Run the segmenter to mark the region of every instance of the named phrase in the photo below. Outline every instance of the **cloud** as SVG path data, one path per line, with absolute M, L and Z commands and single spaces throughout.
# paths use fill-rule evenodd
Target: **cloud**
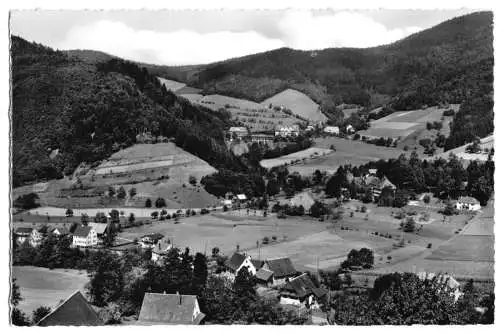
M 297 11 L 288 11 L 278 23 L 278 27 L 282 33 L 284 42 L 290 47 L 305 50 L 320 49 L 332 47 L 356 47 L 360 48 L 376 46 L 390 43 L 416 32 L 423 30 L 419 27 L 411 27 L 388 29 L 382 24 L 374 20 L 365 14 L 353 12 L 340 12 L 329 15 L 319 15 L 315 16 L 309 11 Z
M 283 40 L 264 37 L 255 31 L 236 32 L 224 31 L 205 33 L 201 33 L 185 30 L 180 30 L 168 32 L 159 32 L 151 30 L 142 30 L 134 29 L 121 22 L 115 21 L 102 20 L 90 24 L 75 26 L 69 30 L 64 40 L 54 46 L 60 49 L 89 49 L 103 51 L 123 58 L 150 63 L 174 65 L 207 63 L 269 50 L 285 46 Z

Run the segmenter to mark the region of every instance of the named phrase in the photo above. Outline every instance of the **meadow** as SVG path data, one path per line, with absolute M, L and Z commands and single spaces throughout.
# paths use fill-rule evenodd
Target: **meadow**
M 291 164 L 298 161 L 302 161 L 304 159 L 314 158 L 315 159 L 328 154 L 331 153 L 331 149 L 323 148 L 313 147 L 307 149 L 290 154 L 271 159 L 267 159 L 261 160 L 260 165 L 266 169 L 270 169 L 274 167 L 287 164 Z
M 77 290 L 85 292 L 85 284 L 89 281 L 85 271 L 81 271 L 68 269 L 56 269 L 50 270 L 46 268 L 27 266 L 12 266 L 12 277 L 16 278 L 16 282 L 19 286 L 22 299 L 19 304 L 19 308 L 27 314 L 31 316 L 33 310 L 41 306 L 47 306 L 53 309 L 58 305 L 61 300 L 65 300 Z
M 264 108 L 271 104 L 274 106 L 282 106 L 292 111 L 294 114 L 299 116 L 312 122 L 324 122 L 328 119 L 320 110 L 318 104 L 314 102 L 311 98 L 303 93 L 293 89 L 287 89 L 263 101 L 261 104 Z

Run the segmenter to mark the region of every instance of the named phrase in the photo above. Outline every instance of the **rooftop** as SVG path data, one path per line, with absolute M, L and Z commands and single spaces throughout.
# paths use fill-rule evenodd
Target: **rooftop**
M 199 324 L 204 317 L 202 312 L 195 316 L 198 305 L 196 296 L 192 295 L 166 294 L 150 293 L 146 293 L 144 297 L 138 320 L 140 323 L 149 324 Z
M 275 278 L 280 278 L 289 277 L 295 275 L 297 272 L 294 267 L 290 259 L 291 258 L 276 258 L 274 259 L 269 259 L 265 261 L 270 271 L 272 271 Z

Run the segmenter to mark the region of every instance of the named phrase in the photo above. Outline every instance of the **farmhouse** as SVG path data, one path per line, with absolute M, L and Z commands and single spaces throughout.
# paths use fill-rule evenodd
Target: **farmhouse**
M 355 132 L 355 131 L 354 127 L 350 124 L 349 123 L 346 127 L 346 133 L 351 134 Z
M 70 234 L 70 231 L 65 227 L 55 227 L 50 230 L 50 232 L 51 234 L 57 237 L 62 237 L 66 236 Z
M 273 285 L 281 285 L 287 282 L 291 278 L 292 278 L 298 274 L 291 261 L 290 258 L 280 258 L 270 259 L 266 260 L 261 268 L 273 272 Z
M 249 272 L 253 275 L 257 274 L 256 273 L 256 268 L 253 263 L 250 256 L 245 255 L 238 252 L 235 252 L 231 257 L 231 258 L 226 261 L 225 265 L 228 269 L 231 272 L 235 275 L 237 275 L 240 270 L 244 267 L 246 267 Z
M 139 241 L 141 248 L 151 248 L 155 246 L 158 242 L 160 240 L 165 236 L 159 233 L 154 233 L 152 234 L 147 234 L 141 237 Z
M 152 248 L 152 252 L 151 261 L 156 262 L 161 259 L 161 257 L 165 256 L 172 247 L 172 245 L 169 239 L 163 238 L 159 240 L 158 240 L 153 249 Z
M 99 317 L 92 307 L 81 293 L 80 291 L 76 291 L 71 296 L 38 322 L 36 326 L 100 326 L 105 324 Z
M 388 180 L 386 176 L 379 178 L 375 176 L 369 175 L 364 178 L 363 182 L 365 186 L 369 187 L 372 191 L 374 199 L 378 198 L 380 195 L 383 189 L 387 187 L 394 191 L 396 190 L 396 186 L 391 182 Z
M 241 140 L 249 135 L 249 132 L 247 128 L 245 127 L 230 127 L 229 131 L 230 141 L 234 141 L 232 140 L 237 139 Z
M 303 306 L 309 308 L 319 308 L 318 300 L 322 298 L 327 294 L 327 290 L 320 288 L 316 287 L 310 278 L 307 273 L 303 273 L 303 274 L 297 277 L 292 278 L 281 288 L 281 293 L 280 304 L 290 304 L 299 306 Z
M 456 209 L 461 210 L 476 211 L 480 209 L 481 207 L 479 201 L 472 197 L 467 196 L 463 197 L 459 197 L 455 205 Z
M 33 228 L 27 227 L 20 227 L 16 229 L 15 234 L 16 240 L 18 244 L 22 244 L 28 241 L 31 246 L 35 247 L 39 246 L 41 242 L 43 237 L 41 233 L 37 230 Z
M 75 230 L 73 233 L 73 238 L 72 245 L 75 247 L 93 247 L 98 245 L 98 240 L 97 233 L 92 227 L 79 225 Z
M 251 134 L 251 138 L 250 136 L 251 142 L 262 143 L 271 143 L 274 141 L 274 137 L 273 135 L 265 134 Z
M 315 200 L 314 200 L 309 192 L 303 192 L 298 194 L 297 194 L 293 197 L 290 200 L 290 206 L 294 206 L 298 207 L 302 205 L 304 208 L 305 213 L 308 214 L 310 211 L 311 206 L 314 204 Z
M 137 324 L 140 325 L 170 325 L 174 324 L 181 325 L 197 325 L 201 324 L 205 316 L 200 310 L 196 295 L 165 294 L 152 293 L 145 293 Z
M 326 126 L 323 130 L 323 132 L 332 135 L 337 135 L 341 132 L 340 131 L 339 127 L 335 126 Z
M 99 223 L 89 222 L 88 225 L 88 227 L 90 227 L 95 230 L 96 233 L 98 238 L 98 243 L 101 244 L 102 244 L 106 235 L 108 228 L 108 224 L 106 223 Z
M 300 129 L 298 125 L 293 125 L 289 126 L 280 126 L 276 127 L 275 132 L 275 136 L 285 137 L 298 136 L 300 132 Z

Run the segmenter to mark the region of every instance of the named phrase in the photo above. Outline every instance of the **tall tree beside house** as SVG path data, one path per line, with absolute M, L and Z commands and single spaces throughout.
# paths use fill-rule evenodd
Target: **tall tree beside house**
M 73 217 L 73 210 L 70 208 L 69 207 L 66 211 L 66 217 Z
M 345 169 L 341 166 L 337 169 L 337 170 L 335 174 L 327 181 L 325 189 L 325 193 L 330 196 L 339 198 L 341 194 L 341 190 L 344 186 L 346 189 L 349 185 L 347 181 Z
M 90 267 L 88 267 L 89 282 L 87 288 L 92 304 L 101 307 L 120 298 L 121 293 L 125 282 L 120 263 L 119 258 L 112 254 L 112 253 L 101 251 L 99 256 Z
M 237 294 L 242 296 L 247 295 L 251 295 L 251 296 L 255 295 L 255 280 L 254 276 L 250 273 L 246 267 L 242 267 L 238 272 L 234 281 L 234 289 Z
M 32 311 L 32 324 L 35 325 L 43 318 L 51 312 L 51 308 L 49 307 L 41 306 Z
M 87 213 L 82 213 L 81 218 L 81 223 L 83 226 L 87 226 L 89 221 L 89 217 Z
M 195 290 L 197 295 L 199 295 L 201 291 L 205 286 L 207 279 L 208 275 L 207 264 L 207 258 L 203 254 L 198 252 L 195 256 L 193 262 L 193 290 Z
M 108 248 L 108 247 L 112 247 L 114 245 L 117 234 L 117 224 L 115 223 L 110 223 L 107 228 L 106 232 L 104 236 L 103 245 Z

